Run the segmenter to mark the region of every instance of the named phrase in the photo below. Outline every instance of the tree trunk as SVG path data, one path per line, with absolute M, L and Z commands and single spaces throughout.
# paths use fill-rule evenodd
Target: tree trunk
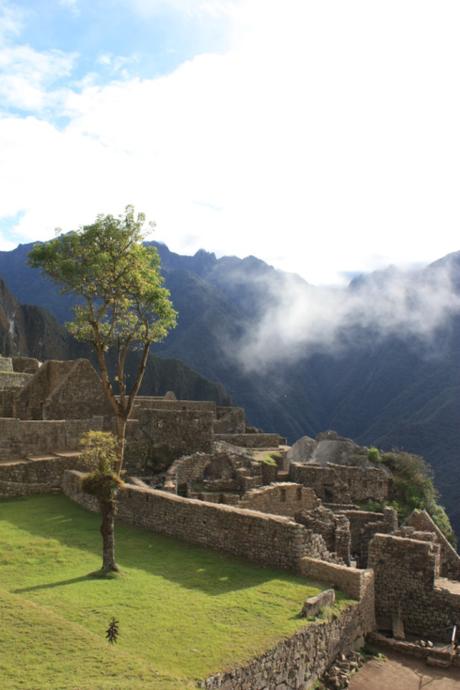
M 125 451 L 126 441 L 127 418 L 118 415 L 116 419 L 116 423 L 118 442 L 118 461 L 115 470 L 118 475 L 120 475 L 123 465 Z
M 102 571 L 105 575 L 111 572 L 118 572 L 119 568 L 115 560 L 115 544 L 114 519 L 116 507 L 116 502 L 114 498 L 110 500 L 99 500 L 102 521 L 100 531 L 102 536 L 103 548 L 103 556 Z

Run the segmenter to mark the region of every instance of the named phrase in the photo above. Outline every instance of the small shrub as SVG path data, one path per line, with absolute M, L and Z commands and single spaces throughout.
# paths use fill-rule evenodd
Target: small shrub
M 360 503 L 359 504 L 360 509 L 365 511 L 372 512 L 383 512 L 384 507 L 386 503 L 382 502 L 373 500 L 368 500 L 368 501 Z
M 80 441 L 82 448 L 82 458 L 85 463 L 96 471 L 97 470 L 100 474 L 109 475 L 113 473 L 118 457 L 118 442 L 116 437 L 112 433 L 97 431 L 89 431 L 83 435 Z
M 83 461 L 93 470 L 85 476 L 82 482 L 82 487 L 85 492 L 98 498 L 103 501 L 110 501 L 114 496 L 123 483 L 119 476 L 114 470 L 118 457 L 118 443 L 116 437 L 112 434 L 107 432 L 91 431 L 84 434 L 80 442 L 83 449 L 82 456 Z
M 381 459 L 381 455 L 379 449 L 375 447 L 370 447 L 368 450 L 368 460 L 372 462 L 379 462 Z

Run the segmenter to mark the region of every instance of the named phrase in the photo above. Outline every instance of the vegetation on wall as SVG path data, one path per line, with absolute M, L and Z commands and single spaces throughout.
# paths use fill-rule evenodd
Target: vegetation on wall
M 368 453 L 369 460 L 380 462 L 391 471 L 393 476 L 392 493 L 392 500 L 387 503 L 397 510 L 400 520 L 406 519 L 414 509 L 426 510 L 430 515 L 435 523 L 451 543 L 456 547 L 456 537 L 445 509 L 438 503 L 439 493 L 434 485 L 431 467 L 422 456 L 402 451 L 392 451 L 381 454 L 377 448 L 371 447 Z M 378 509 L 378 504 L 367 505 L 367 510 Z

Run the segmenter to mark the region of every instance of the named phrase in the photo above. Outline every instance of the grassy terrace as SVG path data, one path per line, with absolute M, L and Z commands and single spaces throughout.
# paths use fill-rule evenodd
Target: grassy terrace
M 123 570 L 122 576 L 109 580 L 96 579 L 87 575 L 100 566 L 99 516 L 87 512 L 64 497 L 55 495 L 0 501 L 0 684 L 3 689 L 50 690 L 184 690 L 195 687 L 195 680 L 250 658 L 306 624 L 297 617 L 303 598 L 318 592 L 320 587 L 288 574 L 256 566 L 206 549 L 125 525 L 117 525 L 118 560 Z M 118 644 L 111 646 L 105 641 L 104 633 L 113 615 L 120 621 L 120 636 Z

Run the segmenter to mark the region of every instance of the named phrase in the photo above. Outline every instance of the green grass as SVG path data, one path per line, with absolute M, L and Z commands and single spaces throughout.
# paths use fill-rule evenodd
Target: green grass
M 99 516 L 85 511 L 64 497 L 55 495 L 0 501 L 0 685 L 2 689 L 53 690 L 137 690 L 145 687 L 154 690 L 184 690 L 195 686 L 195 680 L 249 659 L 306 624 L 297 614 L 305 597 L 316 594 L 321 587 L 285 573 L 253 565 L 206 549 L 125 525 L 117 525 L 117 552 L 123 575 L 108 581 L 88 576 L 100 566 Z M 120 621 L 120 641 L 113 648 L 105 642 L 104 633 L 113 615 Z M 339 597 L 339 607 L 348 603 Z

